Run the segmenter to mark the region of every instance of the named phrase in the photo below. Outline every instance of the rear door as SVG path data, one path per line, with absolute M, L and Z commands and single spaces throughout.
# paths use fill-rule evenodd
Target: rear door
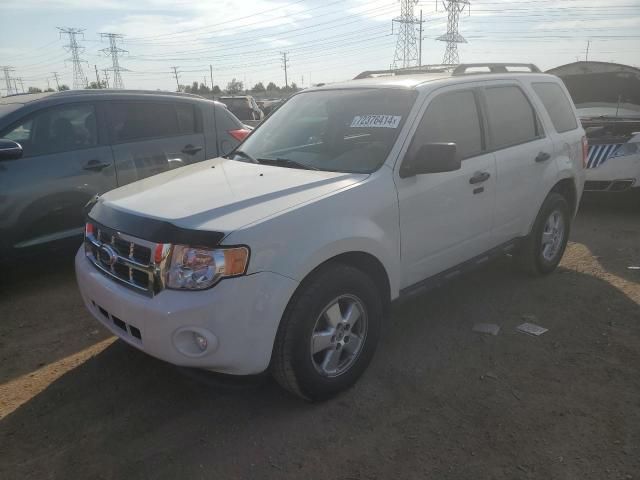
M 205 156 L 205 142 L 202 130 L 202 117 L 200 109 L 192 102 L 180 102 L 162 99 L 158 100 L 113 101 L 108 106 L 108 117 L 112 147 L 118 178 L 118 184 L 122 185 L 169 170 L 204 160 Z
M 107 144 L 96 107 L 94 103 L 81 102 L 51 107 L 33 113 L 0 133 L 0 138 L 8 138 L 19 142 L 23 147 L 23 157 L 16 160 L 5 161 L 0 164 L 0 229 L 4 245 L 20 248 L 34 246 L 66 238 L 82 232 L 83 218 L 83 207 L 94 195 L 103 193 L 117 186 L 111 150 Z
M 554 151 L 552 142 L 545 134 L 534 107 L 521 86 L 512 82 L 499 82 L 483 89 L 484 102 L 489 134 L 489 147 L 495 153 L 497 172 L 496 206 L 493 233 L 496 243 L 502 243 L 527 234 L 531 218 L 530 212 L 537 209 L 537 200 L 545 188 L 544 181 L 547 169 L 554 169 L 555 165 L 552 161 Z

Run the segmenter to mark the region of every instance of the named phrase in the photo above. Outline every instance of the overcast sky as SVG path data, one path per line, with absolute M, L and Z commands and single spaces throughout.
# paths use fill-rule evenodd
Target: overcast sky
M 90 81 L 95 79 L 94 64 L 101 70 L 110 66 L 110 58 L 100 51 L 108 45 L 99 35 L 100 31 L 124 34 L 120 47 L 128 51 L 120 60 L 125 88 L 176 89 L 171 67 L 178 67 L 181 85 L 205 81 L 210 85 L 209 64 L 213 65 L 213 82 L 223 88 L 234 77 L 251 87 L 258 81 L 285 84 L 279 52 L 288 51 L 290 60 L 289 80 L 301 85 L 350 79 L 362 70 L 388 68 L 393 59 L 396 39 L 391 30 L 391 20 L 400 14 L 400 3 L 396 0 L 73 0 L 0 0 L 0 65 L 14 66 L 13 76 L 23 78 L 25 90 L 30 86 L 46 87 L 48 79 L 54 85 L 52 72 L 58 72 L 64 84 L 72 85 L 72 65 L 64 48 L 69 39 L 59 37 L 57 27 L 85 28 L 84 38 L 80 37 L 85 73 Z M 585 58 L 587 41 L 591 41 L 589 59 L 639 65 L 640 61 L 640 2 L 636 0 L 473 0 L 470 9 L 460 17 L 460 31 L 469 42 L 459 46 L 461 62 L 504 61 L 533 62 L 545 69 Z M 418 2 L 415 8 L 416 16 L 422 8 L 424 17 L 423 64 L 441 63 L 445 44 L 434 39 L 446 31 L 446 17 L 441 2 L 436 12 L 436 0 Z M 0 70 L 0 93 L 4 93 L 4 78 Z

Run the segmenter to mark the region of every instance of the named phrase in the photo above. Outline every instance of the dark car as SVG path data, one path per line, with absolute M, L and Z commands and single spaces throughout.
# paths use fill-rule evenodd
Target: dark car
M 0 260 L 40 246 L 50 246 L 83 232 L 83 206 L 92 198 L 116 187 L 165 171 L 229 153 L 250 131 L 221 104 L 193 95 L 153 92 L 100 90 L 79 90 L 48 94 L 17 95 L 0 98 Z
M 242 121 L 262 120 L 264 118 L 264 114 L 253 97 L 251 96 L 224 96 L 219 98 L 220 102 L 224 103 L 227 107 L 236 117 Z

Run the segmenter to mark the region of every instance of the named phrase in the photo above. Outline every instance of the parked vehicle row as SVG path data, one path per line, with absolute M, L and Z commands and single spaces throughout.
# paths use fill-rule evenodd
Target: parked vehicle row
M 0 138 L 10 142 L 0 153 L 0 257 L 12 256 L 39 246 L 49 245 L 82 233 L 84 222 L 82 207 L 95 196 L 123 185 L 163 172 L 228 153 L 247 135 L 248 131 L 221 103 L 206 100 L 194 95 L 104 90 L 85 91 L 46 94 L 18 95 L 0 99 Z
M 391 301 L 423 291 L 508 251 L 532 274 L 552 273 L 561 259 L 582 192 L 587 151 L 586 137 L 566 88 L 557 77 L 538 73 L 507 73 L 503 65 L 493 74 L 444 73 L 372 78 L 306 90 L 291 97 L 225 158 L 216 158 L 150 177 L 101 195 L 88 210 L 84 244 L 75 259 L 79 288 L 90 314 L 130 345 L 170 363 L 238 375 L 255 374 L 269 370 L 285 389 L 308 400 L 323 399 L 351 386 L 365 370 L 375 351 Z

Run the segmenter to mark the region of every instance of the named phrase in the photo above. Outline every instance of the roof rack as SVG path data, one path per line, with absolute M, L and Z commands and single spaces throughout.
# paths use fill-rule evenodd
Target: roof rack
M 461 64 L 454 69 L 452 73 L 453 76 L 458 76 L 467 74 L 497 73 L 517 73 L 515 72 L 510 72 L 509 67 L 524 68 L 528 68 L 531 73 L 541 73 L 541 70 L 535 64 L 519 63 L 474 63 L 472 64 Z M 487 68 L 490 72 L 467 72 L 467 70 L 473 68 Z

